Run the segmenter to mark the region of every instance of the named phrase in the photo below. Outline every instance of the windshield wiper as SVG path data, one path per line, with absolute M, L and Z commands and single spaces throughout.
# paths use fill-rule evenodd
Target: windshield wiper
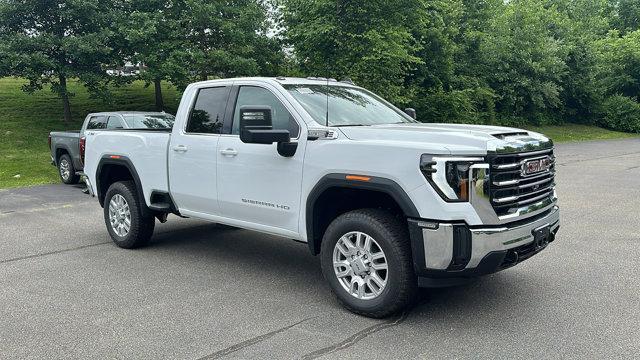
M 371 125 L 363 124 L 345 124 L 341 125 L 332 125 L 329 127 L 347 127 L 364 126 L 369 126 Z

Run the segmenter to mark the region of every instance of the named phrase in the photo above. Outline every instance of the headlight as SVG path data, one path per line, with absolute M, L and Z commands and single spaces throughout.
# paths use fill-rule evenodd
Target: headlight
M 464 202 L 469 201 L 470 166 L 479 162 L 484 162 L 484 159 L 480 157 L 441 157 L 425 154 L 421 156 L 420 165 L 420 169 L 427 180 L 445 201 L 454 202 Z

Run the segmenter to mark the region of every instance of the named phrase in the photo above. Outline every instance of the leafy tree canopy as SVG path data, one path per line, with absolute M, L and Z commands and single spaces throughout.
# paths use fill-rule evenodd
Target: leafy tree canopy
M 41 89 L 47 84 L 51 84 L 51 90 L 62 98 L 66 122 L 71 120 L 69 99 L 73 94 L 68 93 L 66 84 L 68 79 L 72 77 L 80 79 L 94 95 L 104 95 L 106 90 L 105 83 L 106 75 L 101 65 L 112 62 L 114 53 L 111 46 L 114 34 L 111 24 L 111 10 L 116 6 L 110 1 L 100 0 L 55 0 L 39 1 L 17 0 L 5 0 L 0 3 L 0 39 L 2 56 L 0 69 L 6 74 L 24 77 L 30 82 L 23 89 L 29 92 Z

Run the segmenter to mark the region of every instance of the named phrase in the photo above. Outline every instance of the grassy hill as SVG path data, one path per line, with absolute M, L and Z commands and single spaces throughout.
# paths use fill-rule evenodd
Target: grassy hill
M 137 81 L 130 85 L 113 89 L 113 95 L 108 103 L 90 97 L 82 86 L 71 80 L 69 90 L 76 95 L 70 100 L 74 122 L 66 125 L 63 121 L 62 106 L 60 100 L 47 89 L 29 95 L 20 90 L 25 80 L 12 78 L 0 78 L 0 189 L 5 188 L 59 182 L 56 170 L 50 163 L 50 159 L 47 138 L 49 132 L 55 130 L 79 129 L 87 113 L 101 111 L 128 110 L 154 110 L 153 87 L 145 88 L 143 82 Z M 635 136 L 583 125 L 569 125 L 567 126 L 551 126 L 529 129 L 544 133 L 552 137 L 556 142 L 629 137 Z M 163 90 L 167 111 L 174 113 L 178 106 L 180 95 L 173 87 L 165 86 Z
M 114 94 L 108 103 L 90 97 L 84 88 L 73 80 L 69 84 L 69 91 L 75 95 L 71 100 L 73 123 L 65 124 L 63 120 L 62 103 L 48 88 L 30 95 L 21 91 L 21 86 L 26 82 L 22 79 L 10 78 L 0 78 L 0 188 L 23 186 L 59 182 L 56 170 L 50 163 L 49 149 L 47 143 L 48 132 L 55 130 L 64 130 L 79 129 L 87 113 L 101 111 L 128 110 L 154 110 L 154 101 L 153 86 L 145 88 L 143 82 L 139 81 L 127 86 L 112 89 Z M 164 86 L 163 91 L 167 111 L 175 113 L 181 96 L 174 87 Z

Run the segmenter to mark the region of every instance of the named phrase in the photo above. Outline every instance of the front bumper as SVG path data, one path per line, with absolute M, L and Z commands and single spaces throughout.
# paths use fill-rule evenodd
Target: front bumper
M 471 227 L 463 223 L 448 223 L 426 220 L 409 220 L 409 225 L 415 269 L 419 277 L 420 286 L 428 287 L 447 286 L 461 283 L 471 278 L 495 272 L 512 266 L 538 253 L 554 240 L 560 224 L 558 207 L 554 205 L 551 209 L 537 216 L 499 226 L 489 226 Z M 534 234 L 548 231 L 548 235 Z

